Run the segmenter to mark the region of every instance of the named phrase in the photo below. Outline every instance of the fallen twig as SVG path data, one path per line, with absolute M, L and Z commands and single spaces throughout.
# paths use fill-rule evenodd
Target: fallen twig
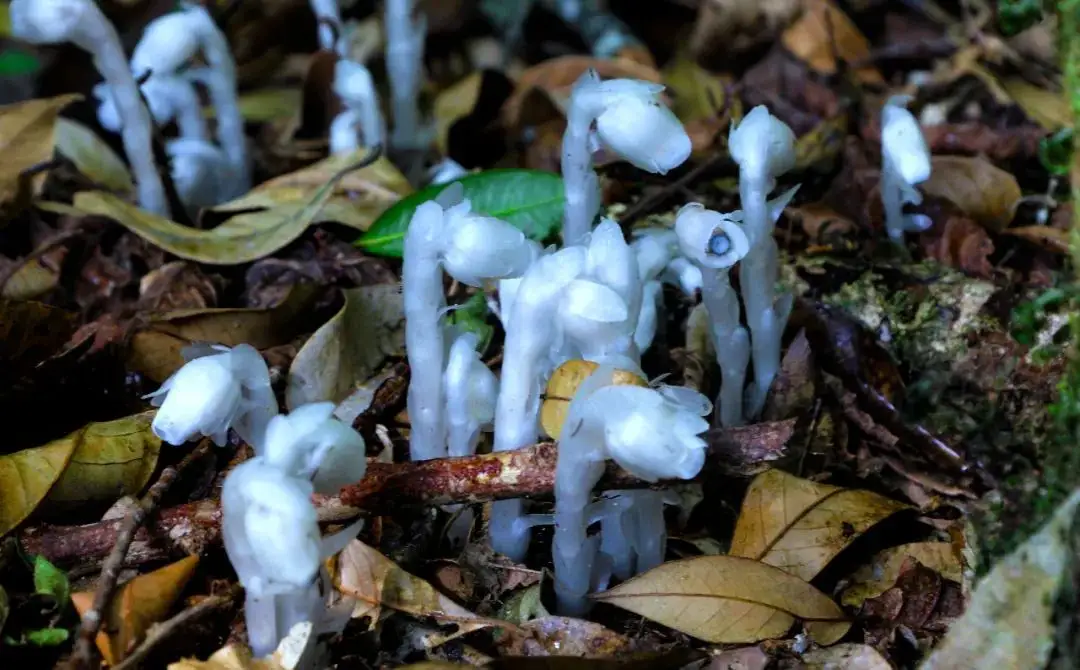
M 144 522 L 156 509 L 162 497 L 182 471 L 209 451 L 211 443 L 209 439 L 205 439 L 176 466 L 166 468 L 135 507 L 124 518 L 117 530 L 111 550 L 103 564 L 92 607 L 83 614 L 70 664 L 73 669 L 88 669 L 96 667 L 93 641 L 103 622 L 103 613 L 107 610 L 114 593 L 127 551 Z
M 515 451 L 406 463 L 370 463 L 364 480 L 343 488 L 337 496 L 315 496 L 320 521 L 326 523 L 346 522 L 363 514 L 388 514 L 407 506 L 439 505 L 482 502 L 515 497 L 548 497 L 553 493 L 557 452 L 556 444 L 547 441 Z M 136 537 L 127 556 L 128 566 L 166 559 L 175 553 L 199 554 L 220 541 L 220 509 L 216 500 L 203 500 L 162 510 Z M 710 471 L 746 478 L 766 468 L 768 463 L 782 457 L 795 425 L 794 419 L 710 432 L 710 455 L 703 475 Z M 104 521 L 82 526 L 47 526 L 25 529 L 19 537 L 26 552 L 43 555 L 52 562 L 66 566 L 96 561 L 108 554 L 122 530 L 118 521 Z M 650 485 L 611 463 L 598 487 L 604 489 L 644 487 Z
M 195 605 L 184 610 L 167 620 L 151 627 L 145 639 L 121 662 L 115 666 L 112 670 L 131 670 L 140 666 L 141 662 L 150 654 L 159 643 L 171 636 L 190 622 L 195 620 L 216 609 L 232 605 L 243 591 L 239 583 L 235 583 L 223 594 L 206 598 Z

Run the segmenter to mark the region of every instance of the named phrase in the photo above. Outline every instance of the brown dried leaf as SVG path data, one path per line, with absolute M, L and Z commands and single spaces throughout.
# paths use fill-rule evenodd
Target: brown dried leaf
M 545 396 L 540 412 L 540 422 L 545 432 L 553 439 L 558 439 L 565 421 L 570 402 L 580 385 L 600 367 L 597 363 L 579 359 L 572 359 L 559 366 L 552 374 L 546 387 Z M 613 382 L 616 385 L 633 385 L 647 387 L 649 382 L 632 371 L 615 370 Z
M 994 244 L 984 228 L 966 216 L 949 216 L 939 237 L 935 237 L 931 232 L 920 238 L 925 254 L 948 266 L 956 268 L 974 277 L 989 278 L 993 276 L 993 268 L 988 257 L 994 252 Z
M 141 641 L 151 626 L 161 621 L 170 611 L 199 564 L 199 556 L 190 556 L 152 572 L 138 576 L 121 586 L 104 614 L 103 630 L 97 634 L 96 643 L 107 663 L 114 665 L 123 659 L 132 648 Z M 95 594 L 92 590 L 72 594 L 71 600 L 81 616 L 92 607 Z
M 1020 238 L 1035 244 L 1043 249 L 1057 253 L 1066 254 L 1070 251 L 1070 235 L 1068 231 L 1044 225 L 1033 225 L 1005 229 L 1002 233 Z
M 1072 115 L 1065 97 L 1061 92 L 1048 90 L 1031 84 L 1019 77 L 1009 77 L 1000 82 L 1003 88 L 1022 109 L 1029 118 L 1047 130 L 1054 131 L 1064 127 L 1072 127 Z
M 448 140 L 450 129 L 454 123 L 470 114 L 473 110 L 479 98 L 484 78 L 484 71 L 476 71 L 440 92 L 434 102 L 433 114 L 436 128 L 436 144 L 442 156 L 449 155 Z
M 867 60 L 870 55 L 869 42 L 845 13 L 830 0 L 804 0 L 804 11 L 801 17 L 784 32 L 781 41 L 790 52 L 805 62 L 814 70 L 822 74 L 834 74 L 837 70 L 837 58 L 848 64 Z M 876 84 L 885 83 L 881 74 L 873 65 L 863 65 L 853 71 L 859 81 L 865 84 Z
M 729 57 L 765 43 L 773 41 L 782 28 L 798 13 L 801 4 L 799 0 L 703 0 L 699 5 L 699 10 L 690 40 L 690 50 L 696 59 L 717 60 L 720 52 Z
M 0 207 L 19 196 L 21 175 L 24 171 L 52 158 L 55 144 L 55 129 L 58 115 L 66 106 L 83 97 L 77 94 L 67 94 L 52 98 L 30 100 L 0 107 L 0 154 L 4 157 L 0 164 Z M 43 181 L 43 177 L 35 180 L 38 188 Z
M 734 556 L 701 556 L 666 563 L 606 591 L 591 595 L 592 599 L 618 606 L 672 628 L 711 643 L 749 643 L 783 636 L 797 618 L 804 619 L 809 636 L 821 645 L 832 644 L 846 634 L 850 626 L 839 607 L 827 596 L 796 576 L 760 562 Z
M 1022 194 L 1016 177 L 980 157 L 956 156 L 933 156 L 932 161 L 932 170 L 930 178 L 918 186 L 925 194 L 945 199 L 957 206 L 960 210 L 994 232 L 999 232 L 1007 227 L 1013 216 Z
M 174 311 L 154 317 L 147 328 L 135 334 L 131 340 L 127 363 L 129 368 L 142 374 L 154 381 L 162 382 L 184 363 L 180 349 L 194 342 L 207 342 L 235 346 L 241 343 L 249 343 L 258 350 L 285 344 L 302 331 L 301 323 L 319 293 L 318 287 L 308 284 L 293 286 L 284 302 L 270 309 L 230 308 Z
M 879 652 L 869 645 L 853 643 L 846 643 L 823 649 L 817 649 L 804 653 L 801 658 L 804 664 L 805 670 L 891 670 L 892 666 Z
M 347 597 L 355 599 L 353 618 L 370 617 L 372 626 L 376 625 L 383 607 L 421 617 L 432 617 L 442 623 L 458 623 L 457 632 L 433 636 L 425 641 L 431 648 L 463 634 L 491 626 L 509 626 L 506 622 L 481 618 L 437 591 L 427 582 L 403 570 L 396 564 L 371 547 L 355 539 L 338 556 L 336 587 Z
M 831 239 L 841 238 L 855 232 L 857 226 L 851 219 L 838 212 L 823 201 L 818 201 L 800 206 L 788 208 L 788 212 L 797 220 L 808 237 L 816 244 L 822 244 Z
M 4 284 L 0 297 L 15 300 L 30 300 L 40 296 L 56 287 L 59 281 L 59 273 L 43 264 L 39 260 L 35 259 L 21 265 L 8 279 Z M 0 264 L 1 273 L 8 263 Z
M 339 403 L 376 372 L 387 357 L 402 353 L 404 346 L 404 309 L 399 284 L 382 284 L 345 290 L 345 305 L 309 338 L 294 358 L 289 370 L 286 399 L 289 409 L 306 403 L 329 401 Z
M 509 656 L 536 657 L 551 656 L 581 658 L 611 658 L 625 655 L 636 650 L 637 646 L 631 639 L 594 622 L 567 617 L 546 616 L 523 623 L 519 633 L 509 633 L 499 641 L 501 654 Z
M 920 542 L 906 544 L 884 550 L 875 555 L 869 563 L 859 568 L 851 577 L 853 583 L 842 594 L 841 601 L 844 605 L 857 608 L 868 598 L 876 597 L 895 585 L 905 561 L 910 557 L 930 569 L 937 571 L 945 578 L 960 583 L 964 582 L 963 564 L 953 545 L 947 542 Z
M 745 496 L 733 536 L 730 554 L 762 561 L 806 580 L 812 579 L 838 554 L 868 528 L 907 506 L 869 491 L 845 489 L 798 478 L 778 470 L 769 470 L 754 479 Z

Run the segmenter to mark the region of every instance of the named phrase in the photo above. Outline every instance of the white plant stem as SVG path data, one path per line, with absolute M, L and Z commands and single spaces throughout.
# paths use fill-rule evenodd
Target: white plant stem
M 750 340 L 748 332 L 740 323 L 740 311 L 738 299 L 730 284 L 727 269 L 716 270 L 703 268 L 702 298 L 710 317 L 711 332 L 718 363 L 721 370 L 721 387 L 717 400 L 717 414 L 723 427 L 738 426 L 744 424 L 743 401 L 746 372 L 750 357 Z
M 424 43 L 426 32 L 426 18 L 422 15 L 414 20 L 412 16 L 413 5 L 412 0 L 386 0 L 384 21 L 387 49 L 387 63 L 391 88 L 391 106 L 394 120 L 391 140 L 393 145 L 403 149 L 415 149 L 424 145 L 419 121 L 418 98 L 422 77 Z
M 598 177 L 593 167 L 590 129 L 596 115 L 572 103 L 568 111 L 566 130 L 563 137 L 561 170 L 563 177 L 565 196 L 563 223 L 563 247 L 584 243 L 600 208 L 600 189 Z

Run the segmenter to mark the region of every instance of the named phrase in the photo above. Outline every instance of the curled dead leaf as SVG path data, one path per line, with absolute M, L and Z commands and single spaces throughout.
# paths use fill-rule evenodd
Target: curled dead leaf
M 51 98 L 30 100 L 0 107 L 0 154 L 5 157 L 0 163 L 0 207 L 17 198 L 23 186 L 21 176 L 24 171 L 52 158 L 55 144 L 55 131 L 59 114 L 66 106 L 83 97 L 77 94 L 67 94 Z M 35 190 L 40 188 L 45 178 L 43 174 L 34 179 Z
M 545 432 L 553 439 L 558 439 L 564 423 L 570 402 L 579 386 L 594 372 L 600 367 L 597 363 L 579 359 L 572 359 L 559 366 L 549 378 L 540 412 L 540 422 Z M 624 370 L 616 370 L 614 374 L 614 385 L 625 385 L 648 386 L 648 381 L 633 372 Z
M 173 311 L 154 317 L 147 328 L 135 334 L 131 339 L 127 363 L 129 367 L 154 381 L 161 382 L 183 365 L 182 348 L 195 342 L 217 343 L 232 347 L 245 342 L 259 350 L 284 344 L 303 331 L 303 320 L 320 291 L 314 285 L 300 284 L 291 288 L 286 298 L 281 304 L 269 309 L 228 308 Z
M 120 586 L 104 616 L 102 628 L 96 638 L 96 643 L 104 658 L 110 665 L 115 665 L 125 657 L 143 638 L 152 626 L 164 619 L 171 610 L 199 564 L 199 556 L 189 556 L 181 560 L 149 573 L 140 575 Z M 80 615 L 91 609 L 95 595 L 94 591 L 84 591 L 71 594 L 72 602 Z
M 963 212 L 994 232 L 1001 232 L 1011 221 L 1022 194 L 1015 176 L 980 157 L 958 156 L 932 156 L 932 170 L 930 178 L 918 187 L 926 194 L 948 200 Z
M 757 476 L 751 484 L 744 499 L 732 540 L 730 554 L 757 560 L 782 569 L 805 580 L 811 580 L 838 554 L 868 528 L 908 506 L 869 491 L 848 489 L 812 482 L 774 469 Z
M 788 50 L 814 70 L 822 74 L 834 74 L 837 70 L 838 58 L 847 64 L 864 63 L 870 58 L 869 42 L 845 13 L 830 0 L 805 0 L 803 14 L 783 33 L 782 42 Z M 865 84 L 879 84 L 884 82 L 882 75 L 874 66 L 863 64 L 853 70 L 859 81 Z
M 764 563 L 733 556 L 700 556 L 665 563 L 609 590 L 589 596 L 594 600 L 618 606 L 684 633 L 711 643 L 749 643 L 783 636 L 797 619 L 804 620 L 809 636 L 821 645 L 832 644 L 845 635 L 851 626 L 838 605 L 827 596 L 800 578 Z
M 296 355 L 289 370 L 285 401 L 290 409 L 306 403 L 328 401 L 339 403 L 376 372 L 387 357 L 401 353 L 404 347 L 404 311 L 400 287 L 395 284 L 379 284 L 344 291 L 345 305 L 311 336 Z

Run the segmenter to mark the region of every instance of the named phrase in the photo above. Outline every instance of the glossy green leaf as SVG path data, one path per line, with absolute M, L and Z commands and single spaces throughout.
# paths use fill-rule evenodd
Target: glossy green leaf
M 34 586 L 37 593 L 51 596 L 61 610 L 65 607 L 70 599 L 70 585 L 66 574 L 41 555 L 34 556 L 33 575 Z
M 563 183 L 559 175 L 546 171 L 522 169 L 497 169 L 465 176 L 453 182 L 430 186 L 405 198 L 387 210 L 354 244 L 373 254 L 395 257 L 402 256 L 405 232 L 417 206 L 434 199 L 452 183 L 461 183 L 465 197 L 471 201 L 474 212 L 502 219 L 516 226 L 533 239 L 544 240 L 560 228 L 564 201 Z
M 484 293 L 476 293 L 467 301 L 459 305 L 449 313 L 448 320 L 461 331 L 475 333 L 478 338 L 478 349 L 481 355 L 485 352 L 494 333 L 494 328 L 487 320 L 489 310 Z

